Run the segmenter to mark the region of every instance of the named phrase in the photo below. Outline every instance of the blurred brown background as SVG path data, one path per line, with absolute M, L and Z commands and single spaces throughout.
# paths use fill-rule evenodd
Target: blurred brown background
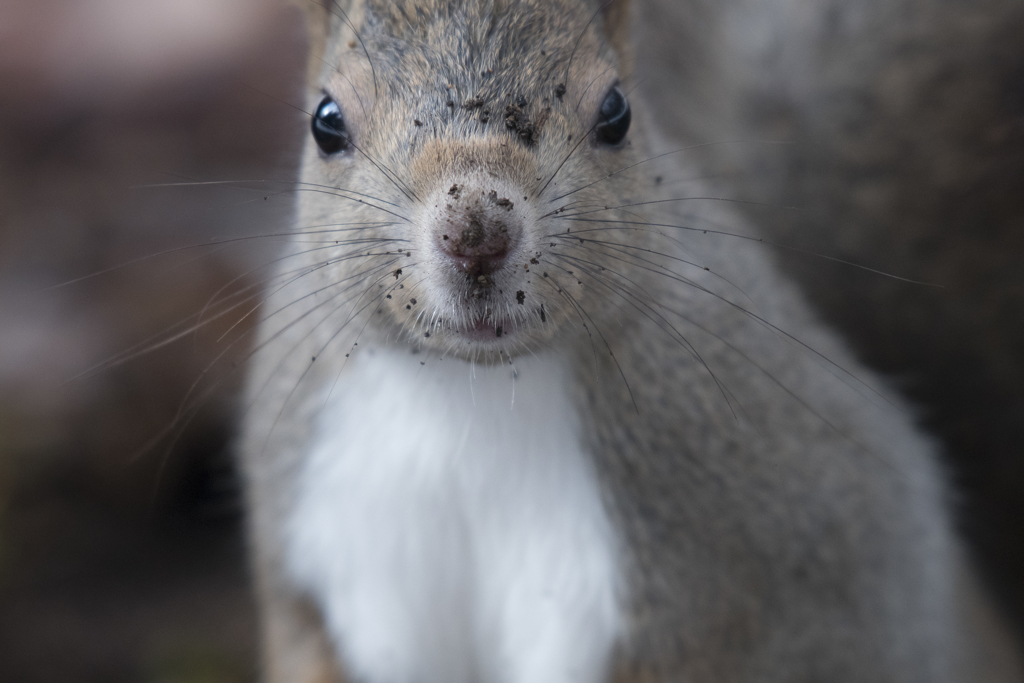
M 94 365 L 188 324 L 223 286 L 257 282 L 275 238 L 224 241 L 275 233 L 286 225 L 292 196 L 287 185 L 307 123 L 301 112 L 303 39 L 298 18 L 265 0 L 197 0 L 139 4 L 124 0 L 5 0 L 0 6 L 0 681 L 23 683 L 79 681 L 230 682 L 254 680 L 256 631 L 240 526 L 238 489 L 230 448 L 240 376 L 231 364 L 245 355 L 244 329 L 229 315 L 174 343 L 80 377 Z M 937 106 L 955 106 L 958 83 L 983 75 L 985 100 L 965 110 L 966 126 L 979 134 L 947 144 L 952 161 L 977 170 L 970 183 L 950 187 L 923 170 L 909 184 L 913 198 L 882 220 L 846 206 L 844 230 L 825 230 L 837 210 L 826 187 L 805 187 L 766 198 L 809 207 L 802 224 L 769 225 L 791 244 L 946 286 L 925 290 L 812 259 L 785 257 L 830 321 L 849 335 L 864 358 L 892 377 L 920 407 L 926 424 L 943 440 L 958 493 L 962 521 L 1004 610 L 1021 624 L 1024 611 L 1024 257 L 1024 52 L 1014 40 L 1020 22 L 1003 31 L 1005 48 L 961 59 L 963 77 L 925 83 L 920 94 L 954 88 Z M 825 179 L 842 150 L 796 148 L 746 171 L 785 178 L 791 164 L 818 164 Z M 196 382 L 203 400 L 186 422 L 176 418 Z M 946 134 L 934 129 L 902 145 L 906 155 Z M 914 123 L 895 119 L 875 133 L 885 142 Z M 184 427 L 150 448 L 170 424 Z M 195 181 L 222 184 L 167 186 Z M 751 114 L 773 110 L 762 103 Z
M 6 683 L 100 681 L 229 682 L 254 680 L 256 628 L 239 525 L 239 498 L 229 449 L 239 376 L 229 365 L 246 351 L 240 327 L 219 341 L 233 321 L 216 320 L 194 336 L 76 380 L 92 366 L 194 316 L 220 288 L 266 260 L 267 239 L 181 250 L 130 263 L 134 260 L 181 247 L 279 231 L 287 220 L 291 197 L 278 184 L 242 182 L 211 186 L 144 187 L 175 182 L 292 179 L 297 145 L 307 126 L 302 114 L 282 102 L 302 103 L 303 38 L 298 16 L 252 0 L 138 3 L 121 0 L 7 0 L 0 4 L 0 679 Z M 173 423 L 187 392 L 201 375 L 200 395 L 209 395 L 178 437 L 146 449 L 147 443 Z M 130 265 L 55 289 L 49 287 L 126 263 Z M 226 349 L 222 363 L 204 376 L 203 370 Z

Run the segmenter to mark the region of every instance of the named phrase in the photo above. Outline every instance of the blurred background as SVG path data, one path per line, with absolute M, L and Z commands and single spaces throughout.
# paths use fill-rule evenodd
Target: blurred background
M 291 200 L 279 185 L 251 181 L 292 179 L 306 119 L 286 102 L 303 106 L 304 33 L 298 14 L 258 0 L 200 0 L 153 3 L 119 0 L 3 0 L 0 4 L 0 679 L 6 683 L 98 681 L 230 682 L 255 680 L 256 626 L 241 537 L 238 486 L 229 451 L 240 375 L 230 364 L 245 355 L 245 323 L 215 319 L 198 333 L 90 374 L 89 369 L 128 350 L 148 348 L 177 323 L 188 325 L 222 286 L 240 287 L 260 276 L 246 273 L 266 261 L 266 239 L 180 249 L 282 230 Z M 197 411 L 177 412 L 199 378 Z M 232 180 L 228 185 L 166 186 L 166 184 Z M 213 371 L 202 373 L 221 353 L 227 353 Z
M 209 324 L 167 346 L 157 343 L 189 328 L 211 300 L 226 290 L 257 283 L 276 238 L 265 237 L 286 228 L 292 198 L 287 186 L 308 122 L 302 113 L 304 40 L 300 18 L 269 0 L 178 0 L 167 4 L 122 0 L 1 0 L 0 5 L 0 680 L 7 682 L 238 682 L 255 680 L 257 630 L 240 525 L 240 503 L 231 445 L 248 320 L 208 313 Z M 799 222 L 755 215 L 777 240 L 941 286 L 917 287 L 805 256 L 780 256 L 782 265 L 800 279 L 826 319 L 848 336 L 861 356 L 903 390 L 942 445 L 955 488 L 960 523 L 1003 611 L 1019 628 L 1024 620 L 1024 139 L 1024 10 L 989 12 L 983 6 L 936 71 L 905 86 L 915 105 L 895 113 L 875 112 L 867 135 L 890 153 L 861 158 L 837 147 L 800 145 L 729 168 L 739 195 L 807 207 Z M 755 101 L 744 111 L 756 128 L 797 139 L 804 130 L 775 101 Z M 693 64 L 675 41 L 665 55 L 652 43 L 637 72 L 669 66 L 684 78 Z M 953 112 L 956 126 L 923 125 L 919 116 L 923 110 Z M 811 168 L 821 183 L 786 183 Z M 868 181 L 899 190 L 881 199 Z M 709 156 L 709 165 L 736 164 Z

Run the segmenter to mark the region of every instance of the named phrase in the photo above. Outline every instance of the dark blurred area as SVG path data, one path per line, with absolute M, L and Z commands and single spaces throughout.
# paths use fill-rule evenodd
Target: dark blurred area
M 223 683 L 255 680 L 257 630 L 240 524 L 240 499 L 230 446 L 251 316 L 209 314 L 203 327 L 165 346 L 157 342 L 189 328 L 213 298 L 258 282 L 275 238 L 243 239 L 283 230 L 293 201 L 288 188 L 307 121 L 301 112 L 304 38 L 297 13 L 250 0 L 132 3 L 127 0 L 6 0 L 0 7 L 0 680 L 5 682 L 130 681 Z M 916 90 L 919 97 L 963 114 L 955 130 L 878 112 L 871 134 L 885 153 L 851 161 L 844 149 L 794 147 L 753 161 L 749 172 L 779 179 L 766 200 L 806 206 L 799 220 L 767 221 L 768 228 L 789 244 L 944 286 L 926 289 L 809 258 L 783 255 L 783 266 L 797 274 L 826 318 L 849 337 L 863 358 L 892 378 L 920 408 L 925 424 L 942 440 L 957 489 L 963 526 L 1005 612 L 1024 625 L 1024 238 L 1024 59 L 1021 25 L 1009 23 L 977 55 L 967 50 Z M 786 112 L 761 101 L 749 111 L 785 134 Z M 820 184 L 786 184 L 787 176 L 807 178 L 806 167 L 819 168 Z M 901 189 L 894 197 L 871 192 L 884 182 Z M 860 186 L 827 187 L 849 177 L 851 166 Z M 938 143 L 942 164 L 923 151 Z M 972 169 L 965 174 L 941 175 L 950 166 Z
M 299 15 L 266 2 L 223 0 L 140 4 L 121 0 L 8 0 L 0 5 L 0 681 L 12 682 L 128 681 L 230 683 L 255 680 L 257 630 L 240 525 L 240 497 L 229 448 L 242 370 L 231 365 L 245 356 L 250 321 L 207 314 L 208 324 L 168 346 L 154 345 L 175 324 L 184 331 L 217 293 L 255 283 L 271 240 L 228 240 L 280 231 L 288 219 L 291 197 L 280 185 L 256 181 L 294 178 L 296 149 L 307 122 L 289 103 L 303 103 L 304 38 Z M 87 372 L 97 364 L 134 349 L 139 356 Z M 233 181 L 222 185 L 167 185 L 192 182 Z

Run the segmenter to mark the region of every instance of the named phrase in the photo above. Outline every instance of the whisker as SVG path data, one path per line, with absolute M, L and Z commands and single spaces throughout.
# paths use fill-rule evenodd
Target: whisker
M 580 308 L 577 302 L 565 292 L 563 287 L 559 286 L 553 277 L 540 278 L 540 281 L 551 287 L 563 298 L 569 303 L 570 307 L 577 315 L 580 319 L 582 327 L 586 333 L 591 344 L 594 360 L 594 364 L 595 376 L 599 376 L 598 368 L 599 362 L 597 355 L 597 347 L 593 339 L 593 336 Z M 559 266 L 552 264 L 555 268 Z
M 871 394 L 880 398 L 891 406 L 895 407 L 890 400 L 840 365 L 798 338 L 786 332 L 760 315 L 699 284 L 682 277 L 669 271 L 665 272 L 642 266 L 635 266 L 644 270 L 678 281 L 706 294 L 739 311 L 753 320 L 800 346 L 814 355 L 843 375 L 839 377 L 826 368 L 825 369 L 865 399 L 870 401 L 869 397 L 865 395 L 855 387 L 850 385 L 843 377 L 848 378 L 860 386 L 868 390 Z
M 348 144 L 359 152 L 366 158 L 410 201 L 420 201 L 414 191 L 402 182 L 400 180 L 396 174 L 358 146 L 350 139 L 348 139 Z
M 596 244 L 607 248 L 612 251 L 627 255 L 637 260 L 655 267 L 666 272 L 681 277 L 685 277 L 654 261 L 630 253 L 630 251 L 641 251 L 685 264 L 702 271 L 710 273 L 711 277 L 718 279 L 730 286 L 750 303 L 752 307 L 757 308 L 756 304 L 743 289 L 729 279 L 705 266 L 701 266 L 691 261 L 649 248 L 622 243 L 588 239 L 581 245 L 573 244 L 572 240 L 576 238 L 565 235 L 552 235 L 552 237 L 568 240 L 570 248 L 583 249 L 589 244 Z M 615 257 L 609 257 L 630 264 L 634 264 Z M 663 236 L 670 240 L 670 236 Z M 583 239 L 578 240 L 583 243 Z
M 166 183 L 152 183 L 132 186 L 128 189 L 146 189 L 172 187 L 228 186 L 238 190 L 255 191 L 250 188 L 243 187 L 243 183 L 253 184 L 264 183 L 286 185 L 297 185 L 330 190 L 334 190 L 384 203 L 399 209 L 400 205 L 372 195 L 344 188 L 305 181 L 293 180 L 265 179 L 243 179 L 241 180 L 197 181 Z M 175 177 L 188 178 L 188 176 L 177 174 L 165 173 Z
M 192 398 L 189 406 L 189 397 L 198 387 L 204 377 L 234 345 L 246 335 L 242 335 L 223 350 L 202 372 L 190 388 L 173 419 L 133 454 L 132 459 L 136 459 L 153 448 L 158 443 L 173 434 L 171 441 L 168 445 L 164 457 L 168 457 L 175 444 L 205 402 L 227 377 L 222 377 L 198 396 Z M 232 375 L 265 346 L 264 344 L 252 350 L 239 361 L 235 363 L 227 376 Z M 282 334 L 299 320 L 295 320 L 277 333 Z M 351 300 L 347 300 L 337 307 L 334 312 Z M 255 399 L 246 409 L 250 409 L 256 403 Z M 266 383 L 257 394 L 257 399 L 265 387 Z M 365 274 L 370 275 L 378 269 L 374 269 Z M 382 268 L 387 268 L 392 264 L 383 264 Z
M 763 374 L 774 384 L 837 434 L 875 458 L 888 467 L 893 467 L 892 463 L 883 458 L 871 448 L 864 444 L 836 425 L 812 406 L 804 399 L 756 361 L 730 341 L 707 328 L 683 312 L 665 308 L 659 304 L 660 307 L 713 338 L 725 346 Z M 742 410 L 742 403 L 737 396 L 718 380 L 712 371 L 712 375 L 721 390 L 729 392 Z M 619 273 L 611 269 L 604 268 L 606 271 L 627 279 Z M 589 272 L 590 277 L 598 277 L 595 273 Z M 707 364 L 702 362 L 707 369 L 711 372 Z M 569 259 L 573 257 L 562 257 Z M 856 391 L 854 387 L 850 388 Z
M 702 143 L 691 145 L 653 156 L 619 169 L 599 179 L 550 200 L 552 203 L 583 190 L 619 174 L 645 164 L 667 157 L 700 148 L 711 146 L 748 142 L 753 142 L 748 140 L 738 139 Z M 792 144 L 785 141 L 753 141 L 762 144 Z
M 345 73 L 341 71 L 340 66 L 326 61 L 321 53 L 321 55 L 316 57 L 321 62 L 332 69 L 348 83 L 360 106 L 363 116 L 366 117 L 367 113 L 363 100 L 359 92 L 355 87 L 353 83 Z M 316 87 L 310 89 L 316 90 Z
M 407 281 L 410 276 L 406 276 L 392 284 L 389 288 L 380 293 L 376 298 L 378 301 L 378 305 L 374 312 L 376 312 L 380 307 L 386 301 L 386 297 L 398 289 L 399 285 Z M 346 358 L 342 363 L 326 396 L 321 410 L 325 409 L 334 391 L 349 357 L 346 354 Z M 358 342 L 366 326 L 374 315 L 371 313 L 363 327 L 354 340 L 353 348 Z M 328 341 L 328 345 L 340 332 L 344 325 Z M 319 352 L 321 353 L 326 349 L 327 343 Z M 372 284 L 378 284 L 382 278 L 380 278 Z
M 388 252 L 378 253 L 371 252 L 348 255 L 344 257 L 332 259 L 322 263 L 282 285 L 274 293 L 283 289 L 298 280 L 315 271 L 340 262 L 358 258 L 365 258 L 390 255 Z M 235 327 L 240 324 L 250 315 L 261 306 L 265 302 L 261 302 L 232 325 L 218 340 L 219 341 L 231 331 Z
M 604 334 L 593 319 L 591 315 L 579 303 L 564 287 L 558 287 L 559 293 L 574 305 L 578 310 L 591 324 L 604 345 L 616 367 L 630 397 L 630 401 L 638 415 L 640 412 L 630 385 L 621 366 Z M 589 334 L 589 326 L 585 326 Z
M 605 223 L 643 226 L 650 227 L 670 228 L 690 232 L 723 236 L 762 244 L 783 250 L 834 262 L 905 283 L 936 288 L 946 288 L 942 285 L 916 280 L 900 276 L 846 260 L 757 237 L 722 230 L 701 228 L 684 225 L 658 223 L 643 221 L 628 221 L 609 219 L 591 219 L 575 218 L 571 216 L 556 216 L 561 220 L 568 220 L 574 222 Z M 713 224 L 710 220 L 699 218 Z
M 349 146 L 358 151 L 366 158 L 404 195 L 411 201 L 417 199 L 414 193 L 400 182 L 390 169 L 387 169 L 371 156 L 354 143 L 351 139 L 348 139 Z M 268 94 L 248 84 L 242 82 L 243 85 L 269 98 L 303 113 L 311 119 L 315 118 L 315 115 L 298 106 Z M 375 94 L 375 98 L 377 97 L 376 90 L 376 78 L 374 70 Z M 357 31 L 356 36 L 362 45 L 362 40 Z M 373 65 L 372 60 L 370 62 L 371 70 L 373 70 Z M 337 6 L 337 2 L 333 3 Z
M 577 216 L 614 210 L 643 206 L 701 200 L 758 206 L 770 208 L 800 211 L 804 210 L 799 207 L 779 205 L 767 203 L 735 199 L 726 197 L 704 196 L 693 196 L 689 197 L 683 197 L 631 203 L 614 206 L 606 206 L 601 209 L 575 214 L 570 214 L 566 216 L 558 216 L 561 218 L 573 218 Z
M 317 232 L 303 232 L 304 228 L 294 230 L 245 236 L 211 241 L 166 249 L 139 257 L 68 280 L 42 288 L 38 292 L 43 293 L 62 288 L 120 270 L 153 259 L 190 250 L 228 245 L 262 239 L 279 238 L 287 238 L 297 234 L 321 234 Z M 340 223 L 314 226 L 318 228 L 327 227 L 333 225 L 344 226 L 361 225 L 366 227 L 350 228 L 354 231 L 394 225 L 394 223 Z M 322 234 L 331 234 L 348 230 L 324 230 Z M 408 241 L 395 238 L 395 241 Z
M 555 178 L 564 166 L 582 144 L 589 139 L 590 135 L 601 122 L 598 121 L 583 135 L 580 138 L 558 166 L 541 189 L 533 195 L 535 198 L 539 198 Z
M 608 0 L 596 10 L 582 30 L 576 42 L 568 60 L 565 72 L 564 83 L 568 86 L 569 79 L 569 75 L 571 64 L 581 42 L 587 31 L 599 14 L 617 0 Z
M 350 27 L 363 50 L 370 67 L 374 84 L 374 92 L 375 100 L 379 98 L 377 78 L 374 65 L 372 60 L 359 32 L 352 23 L 348 16 L 336 0 L 332 0 L 332 4 L 341 12 L 341 16 L 335 13 L 335 16 L 342 20 Z M 319 5 L 319 0 L 308 0 Z
M 626 296 L 622 298 L 639 312 L 664 330 L 663 325 L 667 326 L 678 338 L 683 345 L 706 370 L 721 392 L 735 418 L 735 412 L 723 386 L 716 375 L 692 343 L 673 325 L 663 316 L 656 313 L 651 305 L 624 287 L 621 289 L 634 298 L 638 304 L 631 301 Z M 660 308 L 664 308 L 651 293 L 630 279 L 612 269 L 604 268 L 586 260 L 560 254 L 554 254 L 551 256 L 575 263 L 581 268 L 587 268 L 579 264 L 587 264 L 611 273 L 631 284 L 646 294 L 648 299 L 656 304 Z M 610 285 L 594 271 L 588 271 L 589 275 L 612 292 L 621 295 L 616 289 Z M 650 309 L 650 315 L 644 308 Z M 651 314 L 656 314 L 657 321 Z M 572 271 L 565 271 L 572 275 Z M 644 304 L 642 309 L 639 304 Z
M 200 313 L 189 316 L 119 353 L 98 363 L 70 378 L 64 383 L 71 383 L 124 364 L 144 355 L 154 352 L 190 335 L 220 319 L 251 300 L 261 296 L 261 292 L 257 291 L 204 320 L 209 304 Z M 277 291 L 298 279 L 327 265 L 351 258 L 369 256 L 361 253 L 328 260 L 312 266 L 303 266 L 302 268 L 277 274 L 262 281 L 254 283 L 228 296 L 224 301 L 254 289 L 258 289 L 269 281 L 297 272 L 301 273 L 280 287 Z M 247 313 L 216 341 L 218 342 L 262 304 L 262 302 Z M 197 319 L 196 323 L 184 329 L 178 329 L 183 325 L 187 325 L 191 319 Z M 325 248 L 303 251 L 307 253 Z
M 578 111 L 586 94 L 592 86 L 606 74 L 611 71 L 616 70 L 620 66 L 610 66 L 592 79 L 581 95 L 575 109 L 578 113 Z M 624 60 L 623 66 L 628 63 L 634 63 L 638 60 L 635 58 L 628 60 Z
M 353 313 L 335 332 L 324 344 L 303 371 L 282 403 L 281 407 L 267 434 L 263 448 L 265 450 L 276 426 L 284 412 L 293 395 L 314 365 L 316 357 L 320 356 L 326 349 L 351 322 L 377 299 L 385 296 L 383 291 L 361 308 Z M 304 341 L 321 325 L 328 320 L 339 310 L 349 302 L 346 300 L 327 315 L 293 346 L 291 352 L 285 355 L 268 378 L 268 382 L 279 369 L 285 358 L 291 355 L 300 343 Z M 356 300 L 356 305 L 374 284 L 388 276 L 386 273 L 364 290 Z

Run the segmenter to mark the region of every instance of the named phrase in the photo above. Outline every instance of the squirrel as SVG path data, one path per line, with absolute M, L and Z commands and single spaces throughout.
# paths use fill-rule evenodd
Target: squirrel
M 374 683 L 757 681 L 1021 681 L 1016 655 L 983 594 L 953 528 L 946 484 L 931 440 L 917 430 L 907 408 L 815 318 L 799 290 L 780 273 L 758 231 L 702 172 L 699 155 L 659 134 L 635 81 L 629 0 L 304 0 L 310 38 L 311 124 L 302 159 L 295 223 L 267 288 L 240 443 L 257 586 L 262 611 L 266 681 L 359 681 Z

